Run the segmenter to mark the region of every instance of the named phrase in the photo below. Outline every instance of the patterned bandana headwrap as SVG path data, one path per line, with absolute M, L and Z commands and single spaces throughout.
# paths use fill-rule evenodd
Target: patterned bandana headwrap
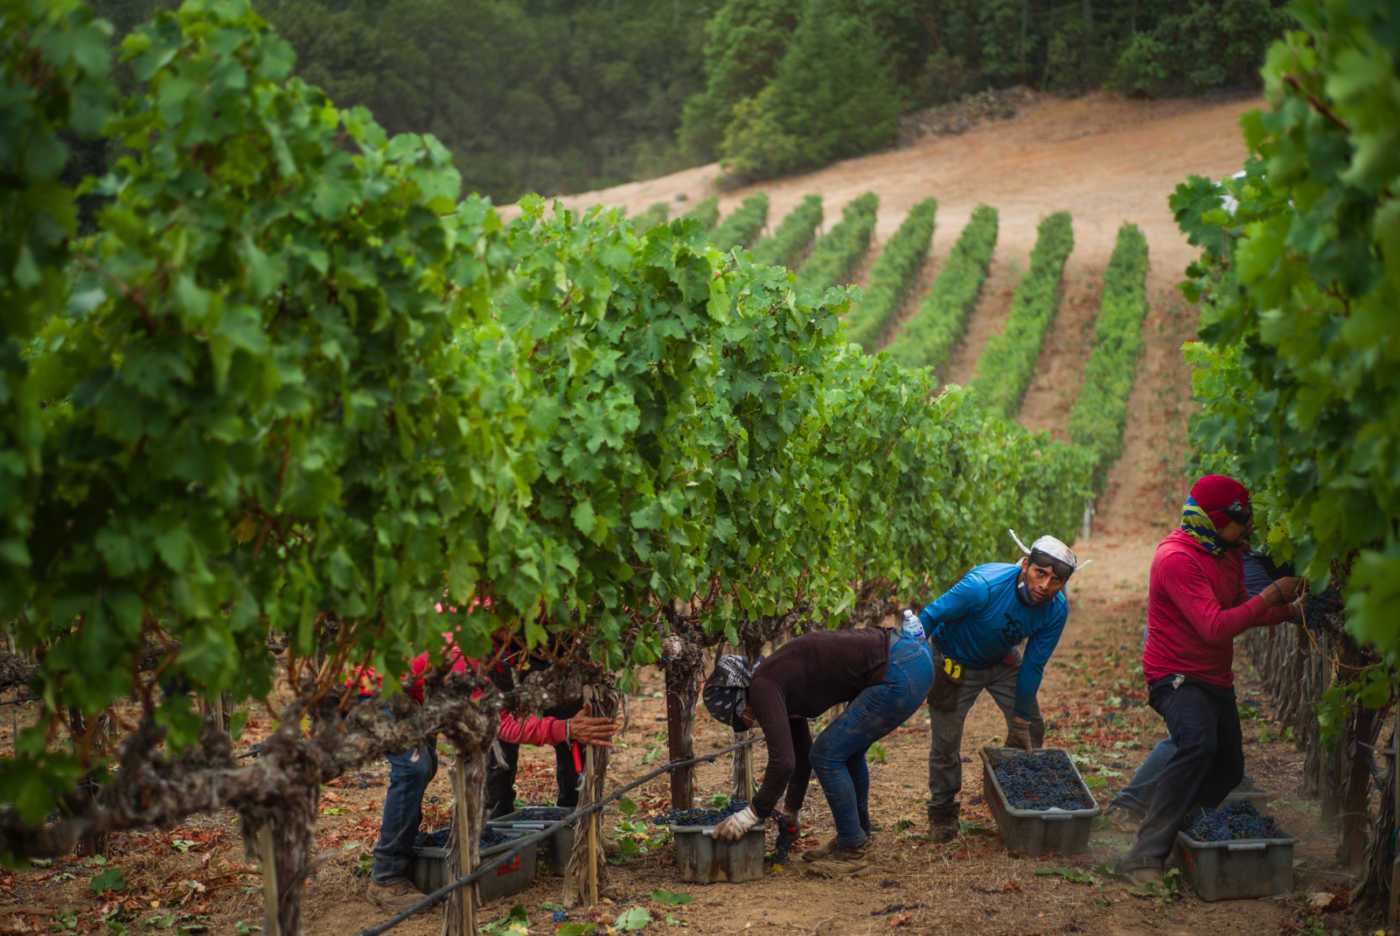
M 744 731 L 749 728 L 740 717 L 747 704 L 748 687 L 761 660 L 751 662 L 745 657 L 737 655 L 724 655 L 717 660 L 716 668 L 704 685 L 701 698 L 712 717 L 738 731 Z
M 1198 542 L 1210 556 L 1221 556 L 1225 550 L 1225 545 L 1221 540 L 1215 525 L 1205 510 L 1199 505 L 1193 497 L 1188 496 L 1184 504 L 1182 512 L 1181 529 Z
M 1035 540 L 1030 546 L 1026 546 L 1012 529 L 1008 531 L 1024 555 L 1029 558 L 1032 564 L 1044 567 L 1049 566 L 1061 581 L 1067 581 L 1077 569 L 1090 564 L 1092 560 L 1080 563 L 1075 554 L 1065 543 L 1053 536 L 1044 535 Z

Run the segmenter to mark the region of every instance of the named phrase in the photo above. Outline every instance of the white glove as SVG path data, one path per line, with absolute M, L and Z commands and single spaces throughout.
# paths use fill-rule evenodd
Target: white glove
M 760 820 L 748 805 L 742 810 L 731 815 L 724 820 L 715 828 L 714 833 L 716 839 L 727 841 L 737 841 L 758 824 Z

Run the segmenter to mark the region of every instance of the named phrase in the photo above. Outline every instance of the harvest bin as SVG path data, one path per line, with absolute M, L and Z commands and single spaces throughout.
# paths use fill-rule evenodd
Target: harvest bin
M 1202 900 L 1211 901 L 1223 899 L 1271 897 L 1291 891 L 1293 884 L 1293 838 L 1263 839 L 1246 839 L 1216 842 L 1200 842 L 1183 832 L 1178 832 L 1174 856 L 1181 866 L 1185 876 Z
M 761 824 L 735 843 L 718 840 L 713 835 L 715 826 L 672 826 L 679 876 L 682 881 L 702 883 L 747 881 L 762 878 L 764 870 L 764 830 Z
M 538 843 L 531 843 L 502 865 L 489 872 L 476 883 L 482 902 L 517 893 L 527 888 L 535 878 Z M 424 893 L 430 893 L 458 878 L 452 860 L 452 852 L 449 848 L 415 847 L 410 868 L 410 877 L 415 886 Z M 509 840 L 481 850 L 479 865 L 516 846 L 515 842 L 529 833 L 516 830 L 497 830 L 510 836 Z
M 1006 756 L 1025 753 L 1017 750 L 988 746 L 981 749 L 984 797 L 989 804 L 1005 846 L 1011 853 L 1035 857 L 1046 853 L 1073 854 L 1087 850 L 1093 818 L 1101 811 L 1097 807 L 1069 810 L 1054 808 L 1042 810 L 1026 809 L 1010 806 L 993 769 Z M 1043 748 L 1031 753 L 1059 751 L 1068 759 L 1077 781 L 1090 803 L 1093 798 L 1068 753 L 1061 749 Z
M 565 807 L 549 806 L 527 806 L 488 822 L 489 826 L 504 829 L 514 829 L 527 832 L 536 832 L 571 814 L 573 810 Z M 561 827 L 542 843 L 544 847 L 542 855 L 555 874 L 564 875 L 573 846 L 575 825 L 571 823 Z

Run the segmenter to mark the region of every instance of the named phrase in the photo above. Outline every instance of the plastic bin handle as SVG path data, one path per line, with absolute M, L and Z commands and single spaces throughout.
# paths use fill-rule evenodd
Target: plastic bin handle
M 1261 851 L 1265 850 L 1268 846 L 1268 842 L 1264 841 L 1253 841 L 1249 842 L 1231 842 L 1226 844 L 1227 851 L 1232 852 Z
M 1041 820 L 1055 822 L 1072 820 L 1075 816 L 1065 813 L 1045 813 L 1040 816 Z

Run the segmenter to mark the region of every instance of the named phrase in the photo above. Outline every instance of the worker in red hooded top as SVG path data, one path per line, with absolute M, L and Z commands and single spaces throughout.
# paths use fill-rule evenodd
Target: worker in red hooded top
M 387 911 L 401 911 L 421 896 L 407 877 L 415 845 L 445 845 L 445 835 L 420 831 L 423 796 L 438 767 L 435 737 L 430 737 L 415 749 L 387 754 L 390 771 L 380 830 L 374 850 L 374 861 L 366 893 L 369 900 Z M 568 719 L 530 716 L 523 719 L 502 711 L 497 734 L 498 741 L 514 744 L 550 746 L 573 742 L 608 747 L 621 722 L 584 713 Z M 423 703 L 423 683 L 431 662 L 426 650 L 413 658 L 403 681 L 406 691 L 416 702 Z M 452 672 L 461 673 L 478 667 L 478 662 L 464 657 L 451 630 L 442 633 Z M 382 676 L 367 666 L 351 676 L 346 683 L 356 685 L 363 699 L 375 695 L 382 686 Z
M 1245 590 L 1242 555 L 1253 527 L 1249 493 L 1241 483 L 1224 475 L 1205 475 L 1194 484 L 1185 503 L 1180 526 L 1158 544 L 1150 571 L 1147 611 L 1148 631 L 1142 659 L 1151 705 L 1162 717 L 1177 749 L 1158 782 L 1133 847 L 1116 863 L 1118 872 L 1139 882 L 1159 878 L 1177 833 L 1200 808 L 1215 809 L 1242 778 L 1244 766 L 1241 729 L 1233 685 L 1233 640 L 1247 629 L 1295 620 L 1301 581 L 1293 576 L 1278 579 L 1251 598 Z

